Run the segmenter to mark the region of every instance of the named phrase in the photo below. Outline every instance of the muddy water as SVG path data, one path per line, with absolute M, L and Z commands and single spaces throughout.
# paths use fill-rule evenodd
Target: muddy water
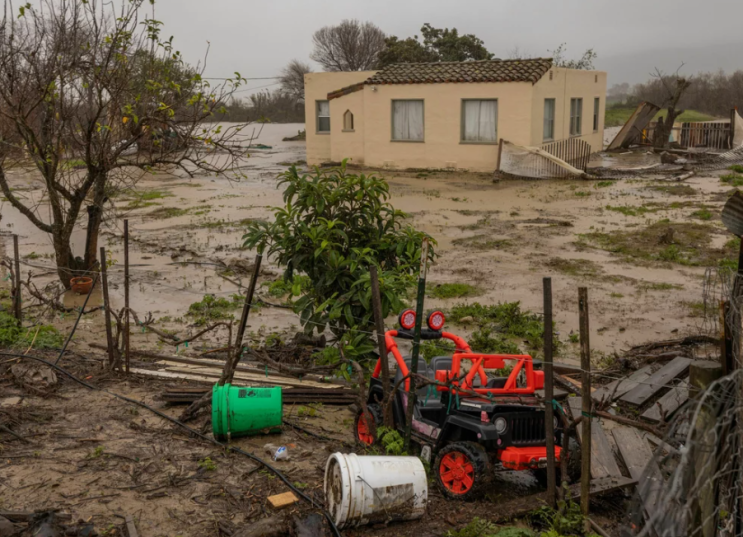
M 412 223 L 437 238 L 440 257 L 429 273 L 430 285 L 448 282 L 472 283 L 485 290 L 482 296 L 472 299 L 484 303 L 519 300 L 525 308 L 539 312 L 542 308 L 542 276 L 552 276 L 556 318 L 562 341 L 577 330 L 577 286 L 589 287 L 592 348 L 606 355 L 632 344 L 694 331 L 698 323 L 684 303 L 701 300 L 702 267 L 645 267 L 627 263 L 602 250 L 580 248 L 579 235 L 591 232 L 632 229 L 664 218 L 689 222 L 693 207 L 670 208 L 670 203 L 692 201 L 719 208 L 714 195 L 725 190 L 716 177 L 695 177 L 686 182 L 698 191 L 694 196 L 679 196 L 646 188 L 657 183 L 654 178 L 618 182 L 600 189 L 595 182 L 567 181 L 507 181 L 494 184 L 489 176 L 460 173 L 419 173 L 384 172 L 390 184 L 393 205 L 411 214 Z M 109 270 L 114 304 L 123 305 L 123 271 L 122 220 L 127 216 L 131 232 L 132 308 L 142 315 L 150 312 L 156 318 L 171 317 L 161 325 L 185 335 L 195 328 L 173 320 L 184 316 L 190 305 L 209 293 L 226 297 L 238 291 L 237 282 L 247 285 L 247 275 L 233 274 L 220 278 L 217 269 L 238 259 L 251 261 L 256 253 L 240 248 L 246 219 L 270 219 L 270 208 L 282 204 L 276 177 L 290 163 L 305 159 L 304 142 L 282 142 L 281 137 L 294 135 L 303 125 L 266 125 L 256 141 L 272 148 L 251 150 L 241 169 L 248 177 L 238 181 L 202 176 L 191 179 L 170 175 L 144 176 L 138 190 L 162 191 L 166 197 L 152 199 L 153 205 L 127 210 L 130 200 L 115 200 L 119 217 L 108 224 L 102 239 L 115 263 Z M 24 269 L 38 274 L 53 269 L 50 240 L 5 203 L 1 204 L 3 231 L 21 235 L 21 256 L 28 256 Z M 262 308 L 251 317 L 250 328 L 254 336 L 298 327 L 297 317 L 286 309 Z M 636 217 L 605 209 L 607 205 L 637 206 L 654 202 L 668 205 L 668 209 Z M 41 198 L 30 174 L 16 176 L 13 183 L 36 201 Z M 553 270 L 554 260 L 572 260 L 594 271 L 590 274 Z M 632 167 L 651 161 L 649 156 L 610 157 L 618 167 Z M 86 324 L 92 338 L 101 338 L 102 323 L 91 317 Z M 266 261 L 263 282 L 277 278 L 281 270 Z M 683 287 L 668 291 L 647 291 L 647 284 L 668 283 Z M 427 299 L 427 307 L 448 307 L 463 300 Z M 154 334 L 137 334 L 135 344 L 147 346 L 158 342 Z M 567 343 L 563 351 L 567 358 L 577 355 L 577 344 Z M 76 230 L 75 248 L 82 249 L 83 228 Z M 37 277 L 38 286 L 54 280 L 53 274 Z M 67 303 L 78 304 L 81 297 L 66 296 Z M 96 293 L 90 302 L 101 301 Z M 722 234 L 715 241 L 725 242 Z

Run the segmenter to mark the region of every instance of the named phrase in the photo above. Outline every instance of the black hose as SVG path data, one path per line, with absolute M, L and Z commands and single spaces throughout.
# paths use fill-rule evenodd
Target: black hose
M 164 419 L 171 422 L 192 434 L 206 441 L 245 456 L 265 467 L 279 478 L 294 492 L 311 505 L 322 511 L 336 537 L 343 537 L 334 523 L 331 516 L 323 507 L 292 484 L 283 473 L 260 458 L 239 448 L 222 443 L 195 430 L 178 420 L 140 401 L 110 391 L 96 386 L 80 379 L 71 373 L 59 366 L 42 358 L 15 353 L 0 352 L 0 356 L 4 356 L 35 360 L 44 364 L 60 372 L 75 382 L 89 389 L 99 391 L 146 409 Z
M 83 305 L 80 309 L 79 314 L 71 331 L 61 350 L 59 355 L 54 363 L 55 365 L 59 362 L 66 350 L 68 345 L 72 338 L 75 332 L 83 314 L 93 290 L 98 280 L 100 273 L 96 273 L 96 275 L 92 285 L 86 297 Z

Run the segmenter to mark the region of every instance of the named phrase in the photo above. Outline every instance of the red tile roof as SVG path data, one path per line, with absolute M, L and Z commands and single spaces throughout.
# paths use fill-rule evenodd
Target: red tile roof
M 365 81 L 365 84 L 406 84 L 439 83 L 494 82 L 528 82 L 535 83 L 553 66 L 551 58 L 539 58 L 520 60 L 492 60 L 457 62 L 415 63 L 394 64 L 384 68 Z

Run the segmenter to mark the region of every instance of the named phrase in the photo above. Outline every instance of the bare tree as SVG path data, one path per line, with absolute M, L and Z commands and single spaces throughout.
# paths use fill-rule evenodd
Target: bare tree
M 684 110 L 677 109 L 679 102 L 684 94 L 692 84 L 691 80 L 679 76 L 678 73 L 684 64 L 682 64 L 673 76 L 667 76 L 663 72 L 656 68 L 655 73 L 651 76 L 660 81 L 664 91 L 663 99 L 659 106 L 668 108 L 666 117 L 659 117 L 653 132 L 653 145 L 657 148 L 668 148 L 670 143 L 669 140 L 673 125 L 677 117 L 683 114 Z
M 296 59 L 289 62 L 282 70 L 280 80 L 281 88 L 284 93 L 293 97 L 298 101 L 304 101 L 304 75 L 312 72 L 311 66 Z
M 378 56 L 385 46 L 385 35 L 380 28 L 369 22 L 362 23 L 355 20 L 343 20 L 338 26 L 325 26 L 313 34 L 314 49 L 310 57 L 321 65 L 327 71 L 356 71 L 373 69 L 377 63 Z
M 143 173 L 164 169 L 192 174 L 200 169 L 217 175 L 232 170 L 241 152 L 233 140 L 243 126 L 227 127 L 204 123 L 244 80 L 238 74 L 215 88 L 202 78 L 200 70 L 186 66 L 170 40 L 160 39 L 160 22 L 140 15 L 148 0 L 42 0 L 37 7 L 23 6 L 16 16 L 7 0 L 0 30 L 0 188 L 5 198 L 35 226 L 52 237 L 59 278 L 67 288 L 76 273 L 95 268 L 97 244 L 105 204 L 120 188 L 131 188 Z M 20 170 L 29 171 L 43 193 L 39 196 L 21 196 L 10 186 Z M 83 257 L 75 256 L 70 239 L 84 209 L 88 215 L 87 236 Z

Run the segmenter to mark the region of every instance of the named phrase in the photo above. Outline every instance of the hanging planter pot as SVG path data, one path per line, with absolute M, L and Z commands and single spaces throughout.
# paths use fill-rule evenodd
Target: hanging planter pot
M 92 289 L 93 285 L 93 280 L 88 277 L 75 277 L 70 280 L 71 286 L 71 290 L 77 293 L 82 295 L 86 295 L 90 293 Z

